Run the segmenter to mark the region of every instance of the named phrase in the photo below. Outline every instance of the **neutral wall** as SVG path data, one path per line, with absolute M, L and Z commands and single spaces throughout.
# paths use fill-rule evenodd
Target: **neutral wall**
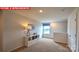
M 3 51 L 3 40 L 2 42 L 3 36 L 3 24 L 2 15 L 2 11 L 0 11 L 0 52 Z
M 64 21 L 60 22 L 54 22 L 51 24 L 51 28 L 53 32 L 62 33 L 67 33 L 67 21 Z
M 17 14 L 13 11 L 3 11 L 4 25 L 3 38 L 3 50 L 6 51 L 11 51 L 15 49 L 23 46 L 23 41 L 24 33 L 24 29 L 22 25 L 22 24 L 27 23 L 32 23 L 35 21 L 32 21 L 29 19 L 21 15 Z

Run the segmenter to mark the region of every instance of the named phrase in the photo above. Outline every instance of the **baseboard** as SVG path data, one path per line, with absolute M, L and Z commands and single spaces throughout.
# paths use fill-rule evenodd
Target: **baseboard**
M 54 41 L 57 43 L 68 44 L 66 43 L 60 42 Z
M 54 39 L 53 37 L 41 37 L 43 38 Z
M 17 51 L 28 47 L 26 46 L 22 46 L 20 47 L 19 47 L 15 49 L 14 49 L 11 51 L 9 52 L 17 52 Z

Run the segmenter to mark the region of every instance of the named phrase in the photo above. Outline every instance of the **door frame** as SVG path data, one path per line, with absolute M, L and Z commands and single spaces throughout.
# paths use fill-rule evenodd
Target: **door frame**
M 77 8 L 76 15 L 76 51 L 74 52 L 78 52 L 78 10 Z

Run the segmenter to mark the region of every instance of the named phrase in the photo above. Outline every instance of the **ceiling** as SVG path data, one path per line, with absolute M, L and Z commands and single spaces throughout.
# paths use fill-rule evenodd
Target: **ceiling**
M 40 22 L 47 22 L 54 21 L 52 22 L 59 21 L 63 21 L 67 20 L 68 17 L 75 8 L 76 7 L 33 7 L 29 10 L 17 10 L 16 13 L 18 13 L 24 16 L 37 21 Z M 40 14 L 39 10 L 43 10 L 42 14 L 41 12 Z

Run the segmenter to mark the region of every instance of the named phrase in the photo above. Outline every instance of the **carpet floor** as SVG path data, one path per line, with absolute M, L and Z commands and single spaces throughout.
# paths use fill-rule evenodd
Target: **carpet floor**
M 28 48 L 23 48 L 25 49 L 18 50 L 18 52 L 70 52 L 70 50 L 69 49 L 58 44 L 53 41 L 52 39 L 42 38 L 43 39 L 39 39 L 33 40 L 28 42 L 29 46 Z

